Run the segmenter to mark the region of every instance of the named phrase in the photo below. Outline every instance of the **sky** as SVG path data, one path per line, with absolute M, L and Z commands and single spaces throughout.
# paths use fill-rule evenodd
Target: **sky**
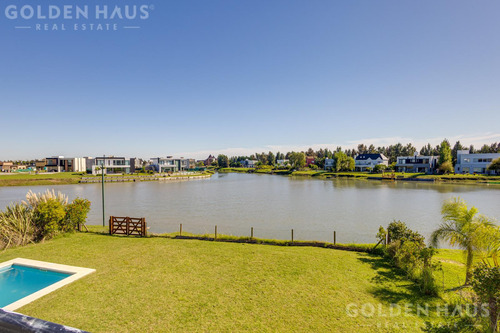
M 97 4 L 124 7 L 124 2 L 115 0 L 0 0 L 0 159 L 32 159 L 57 155 L 79 157 L 109 155 L 149 158 L 164 155 L 205 158 L 208 154 L 248 155 L 253 153 L 356 146 L 359 143 L 385 145 L 410 142 L 418 147 L 429 142 L 437 145 L 442 139 L 480 146 L 484 143 L 500 142 L 500 2 L 496 0 L 127 0 L 128 5 L 146 6 L 149 18 L 113 19 L 94 18 L 92 12 Z M 48 16 L 48 5 L 89 5 L 89 19 L 71 17 L 54 19 L 32 17 L 29 20 L 21 17 L 21 7 L 40 6 L 42 16 Z M 81 31 L 82 24 L 117 24 L 117 31 Z M 57 31 L 37 31 L 36 24 L 56 24 Z M 27 19 L 30 8 L 23 9 Z M 17 10 L 17 19 L 10 19 Z

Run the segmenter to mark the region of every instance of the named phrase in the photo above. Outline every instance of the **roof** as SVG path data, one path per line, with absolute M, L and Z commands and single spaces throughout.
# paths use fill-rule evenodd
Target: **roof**
M 385 155 L 381 154 L 360 154 L 355 157 L 355 160 L 369 160 L 367 159 L 375 160 L 379 158 L 382 159 L 387 159 L 387 157 Z

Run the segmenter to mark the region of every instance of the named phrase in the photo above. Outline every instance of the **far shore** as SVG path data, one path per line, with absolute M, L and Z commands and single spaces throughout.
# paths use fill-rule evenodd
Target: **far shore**
M 297 170 L 262 168 L 219 168 L 217 172 L 226 173 L 245 173 L 266 174 L 292 176 L 324 179 L 341 178 L 362 179 L 366 180 L 389 181 L 417 181 L 443 183 L 458 183 L 482 185 L 500 185 L 500 176 L 465 174 L 430 175 L 422 173 L 398 173 L 389 172 L 379 173 L 357 172 L 336 172 L 321 170 Z
M 157 181 L 208 178 L 212 176 L 215 171 L 222 173 L 242 173 L 263 174 L 320 179 L 356 179 L 360 180 L 420 182 L 449 183 L 457 183 L 473 185 L 491 185 L 500 188 L 500 176 L 459 174 L 435 175 L 431 175 L 420 173 L 394 173 L 390 172 L 380 173 L 354 172 L 334 172 L 322 170 L 297 170 L 262 168 L 220 168 L 218 169 L 213 169 L 203 172 L 197 172 L 190 174 L 181 173 L 177 174 L 150 174 L 146 173 L 126 174 L 113 174 L 105 175 L 105 182 L 132 182 Z M 60 173 L 45 173 L 33 174 L 25 173 L 0 173 L 0 186 L 37 186 L 68 185 L 76 184 L 97 183 L 101 183 L 101 176 L 81 173 L 62 172 Z

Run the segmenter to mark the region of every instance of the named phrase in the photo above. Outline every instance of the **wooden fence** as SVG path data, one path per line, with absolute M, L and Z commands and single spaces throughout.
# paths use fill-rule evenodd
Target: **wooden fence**
M 146 223 L 145 218 L 118 217 L 114 216 L 110 216 L 109 223 L 109 228 L 110 234 L 120 234 L 129 236 L 130 235 L 136 235 L 146 237 Z

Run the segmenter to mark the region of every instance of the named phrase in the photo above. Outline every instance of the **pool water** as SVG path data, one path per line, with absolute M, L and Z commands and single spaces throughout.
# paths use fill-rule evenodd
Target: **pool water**
M 68 273 L 62 273 L 54 271 L 19 265 L 14 264 L 12 265 L 0 268 L 0 308 L 4 307 L 25 297 L 40 290 L 73 275 Z

